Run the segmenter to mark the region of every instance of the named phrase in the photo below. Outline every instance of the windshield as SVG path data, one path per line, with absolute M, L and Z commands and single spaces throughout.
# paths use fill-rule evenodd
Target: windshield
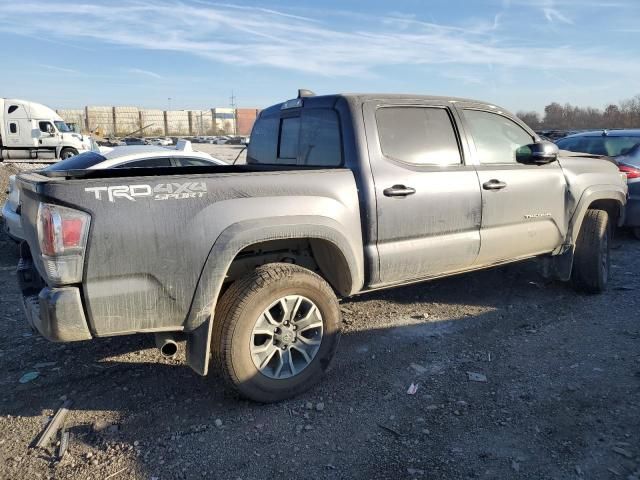
M 72 132 L 72 131 L 64 121 L 54 121 L 54 123 L 57 128 L 60 132 Z
M 640 144 L 640 136 L 600 136 L 596 137 L 592 136 L 580 136 L 576 137 L 569 137 L 556 141 L 557 145 L 560 149 L 575 152 L 609 156 L 614 157 L 622 155 L 628 155 L 636 146 Z
M 89 151 L 74 156 L 56 163 L 45 168 L 44 171 L 61 171 L 82 169 L 86 169 L 106 160 L 104 156 L 96 152 Z

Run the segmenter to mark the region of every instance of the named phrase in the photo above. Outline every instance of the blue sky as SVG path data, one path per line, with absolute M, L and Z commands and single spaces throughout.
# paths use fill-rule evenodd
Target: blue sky
M 200 108 L 228 106 L 232 89 L 239 107 L 263 107 L 294 96 L 297 88 L 304 87 L 320 93 L 347 92 L 403 92 L 462 96 L 486 100 L 514 110 L 540 110 L 551 101 L 601 107 L 640 94 L 640 23 L 640 0 L 495 0 L 317 1 L 273 0 L 220 3 L 196 0 L 45 0 L 0 0 L 0 71 L 0 96 L 36 100 L 58 109 L 89 105 L 130 105 L 161 108 Z

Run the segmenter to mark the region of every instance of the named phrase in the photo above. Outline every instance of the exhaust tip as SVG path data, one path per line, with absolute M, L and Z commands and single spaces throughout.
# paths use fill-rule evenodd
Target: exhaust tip
M 176 342 L 177 339 L 175 333 L 159 333 L 155 335 L 155 340 L 156 346 L 164 357 L 170 358 L 175 356 L 178 350 L 178 346 Z
M 160 351 L 163 356 L 169 358 L 174 357 L 177 353 L 178 348 L 177 344 L 173 341 L 172 340 L 168 340 L 160 347 Z

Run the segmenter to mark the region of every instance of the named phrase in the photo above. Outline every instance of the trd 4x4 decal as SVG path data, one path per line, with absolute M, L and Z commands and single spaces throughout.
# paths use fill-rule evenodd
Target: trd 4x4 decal
M 154 200 L 179 200 L 191 198 L 199 198 L 204 197 L 207 192 L 206 184 L 203 182 L 188 182 L 186 183 L 163 183 L 153 186 L 146 184 L 94 187 L 85 188 L 85 191 L 94 194 L 97 200 L 107 200 L 114 203 L 117 199 L 126 199 L 134 202 L 138 198 L 151 198 Z

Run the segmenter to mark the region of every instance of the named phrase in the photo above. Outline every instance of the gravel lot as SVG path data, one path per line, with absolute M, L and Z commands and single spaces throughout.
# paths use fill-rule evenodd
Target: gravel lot
M 235 478 L 402 479 L 637 479 L 640 475 L 640 244 L 622 231 L 613 252 L 613 277 L 610 292 L 599 296 L 579 295 L 563 284 L 544 284 L 532 262 L 357 297 L 343 301 L 344 335 L 333 369 L 321 385 L 300 397 L 274 405 L 260 405 L 237 399 L 216 376 L 201 379 L 184 364 L 184 350 L 174 361 L 161 358 L 149 336 L 121 337 L 69 344 L 52 344 L 29 331 L 22 314 L 15 275 L 17 247 L 3 235 L 0 241 L 0 478 L 113 479 Z M 30 448 L 64 398 L 74 402 L 65 424 L 72 437 L 67 455 L 58 463 L 49 451 Z M 19 379 L 32 371 L 39 376 L 22 384 Z M 414 396 L 406 393 L 411 383 L 419 386 Z

